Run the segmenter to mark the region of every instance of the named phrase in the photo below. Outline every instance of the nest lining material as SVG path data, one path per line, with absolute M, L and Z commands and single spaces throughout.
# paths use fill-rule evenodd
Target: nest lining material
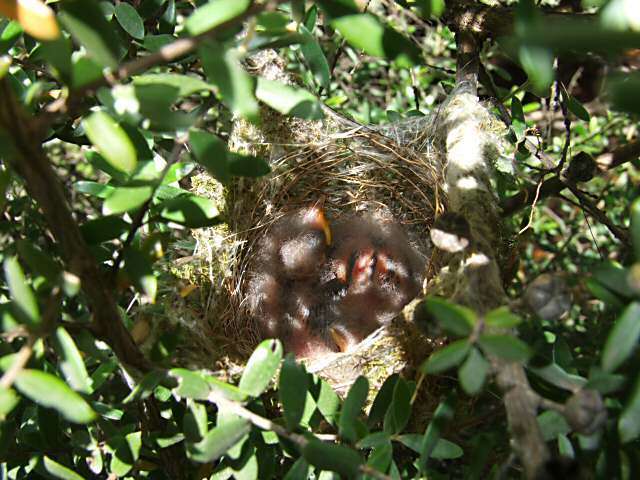
M 453 92 L 437 111 L 426 117 L 417 117 L 380 127 L 364 127 L 329 111 L 321 123 L 285 117 L 267 108 L 262 109 L 262 122 L 259 127 L 240 120 L 235 122 L 230 142 L 230 149 L 268 159 L 272 169 L 271 174 L 259 179 L 239 179 L 231 186 L 225 188 L 205 173 L 192 178 L 195 193 L 217 199 L 229 223 L 225 225 L 193 231 L 198 244 L 193 257 L 200 262 L 200 282 L 204 288 L 200 296 L 201 307 L 206 306 L 205 314 L 186 324 L 189 336 L 182 364 L 211 368 L 215 361 L 232 367 L 241 364 L 259 341 L 256 322 L 249 317 L 244 295 L 255 249 L 270 226 L 287 212 L 311 205 L 322 195 L 326 197 L 325 208 L 330 220 L 356 213 L 390 216 L 403 226 L 413 246 L 425 258 L 425 270 L 430 261 L 429 231 L 435 218 L 444 211 L 446 199 L 443 192 L 448 124 L 444 119 L 444 110 L 456 108 Z M 472 112 L 486 127 L 487 144 L 496 144 L 497 130 L 490 114 L 482 107 Z M 281 80 L 281 70 L 269 64 L 266 76 Z M 420 352 L 422 360 L 438 341 L 427 340 Z M 226 339 L 223 345 L 211 346 L 213 337 Z

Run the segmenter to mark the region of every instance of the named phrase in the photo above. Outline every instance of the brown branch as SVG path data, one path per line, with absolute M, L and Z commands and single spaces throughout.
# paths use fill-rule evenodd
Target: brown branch
M 634 141 L 616 149 L 611 152 L 601 154 L 596 158 L 596 162 L 600 167 L 602 174 L 627 162 L 634 161 L 640 157 L 640 141 Z M 529 205 L 530 201 L 534 196 L 536 191 L 537 185 L 533 185 L 520 192 L 502 201 L 500 207 L 502 211 L 502 216 L 507 217 L 516 213 Z M 556 195 L 562 192 L 567 186 L 560 177 L 556 176 L 544 181 L 540 190 L 540 199 Z
M 93 323 L 96 333 L 108 343 L 122 362 L 141 371 L 150 370 L 150 364 L 139 350 L 121 320 L 115 301 L 107 284 L 73 217 L 63 186 L 42 149 L 37 134 L 33 131 L 34 119 L 28 116 L 17 102 L 10 85 L 4 79 L 0 84 L 0 125 L 12 134 L 15 156 L 7 158 L 12 167 L 23 177 L 30 196 L 38 203 L 53 234 L 58 243 L 62 255 L 70 271 L 80 278 L 83 290 L 87 296 L 93 315 Z
M 100 87 L 115 83 L 155 66 L 172 62 L 192 52 L 203 42 L 212 38 L 237 26 L 247 19 L 282 2 L 284 0 L 274 0 L 261 3 L 253 3 L 247 10 L 235 17 L 214 27 L 209 30 L 195 36 L 177 39 L 173 42 L 162 47 L 158 51 L 148 55 L 136 58 L 119 66 L 117 70 L 107 77 L 106 76 L 72 91 L 68 97 L 56 100 L 45 107 L 45 111 L 50 114 L 73 111 L 78 108 L 79 104 L 86 96 Z
M 447 167 L 445 173 L 450 211 L 464 216 L 469 225 L 474 251 L 460 254 L 456 258 L 460 265 L 456 277 L 453 300 L 476 309 L 481 313 L 505 303 L 506 298 L 500 273 L 496 260 L 495 245 L 499 242 L 496 236 L 499 215 L 488 179 L 483 177 L 487 161 L 482 152 L 484 146 L 476 133 L 479 128 L 477 92 L 479 42 L 473 32 L 467 28 L 457 31 L 456 40 L 459 48 L 457 86 L 462 87 L 460 104 L 464 106 L 464 112 L 453 109 L 444 113 L 444 124 L 451 124 L 446 133 L 447 157 Z M 518 362 L 509 362 L 494 356 L 489 356 L 496 382 L 502 393 L 513 450 L 523 466 L 525 479 L 535 479 L 544 472 L 550 454 L 537 422 L 537 413 L 540 403 L 538 394 L 530 387 L 523 365 Z M 460 178 L 473 178 L 479 185 L 475 188 L 462 188 Z

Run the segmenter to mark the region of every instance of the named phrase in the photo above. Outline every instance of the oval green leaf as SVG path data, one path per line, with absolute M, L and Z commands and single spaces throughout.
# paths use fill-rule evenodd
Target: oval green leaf
M 602 367 L 607 372 L 613 372 L 632 354 L 637 347 L 640 336 L 640 302 L 632 302 L 624 311 L 615 324 L 611 332 L 608 336 L 605 344 L 602 356 Z
M 190 459 L 196 462 L 203 463 L 213 462 L 224 454 L 245 436 L 250 430 L 250 424 L 247 420 L 240 418 L 227 420 L 221 425 L 216 427 L 209 431 L 202 440 L 194 444 L 187 444 L 187 452 Z
M 618 430 L 621 442 L 626 443 L 633 441 L 639 437 L 640 437 L 640 376 L 638 376 L 630 398 L 618 420 Z
M 103 205 L 103 214 L 108 215 L 114 215 L 124 213 L 141 207 L 145 202 L 151 198 L 154 190 L 152 186 L 138 186 L 134 187 L 118 187 L 113 192 L 105 201 Z
M 331 471 L 336 472 L 346 478 L 353 478 L 357 477 L 362 460 L 359 454 L 354 450 L 345 446 L 335 444 L 325 443 L 314 438 L 309 441 L 302 451 L 303 457 L 312 465 L 322 470 Z
M 427 374 L 435 374 L 440 373 L 460 364 L 464 359 L 469 351 L 470 345 L 466 339 L 462 339 L 454 342 L 447 346 L 431 354 L 431 356 L 425 361 L 421 367 L 421 371 Z
M 532 353 L 528 345 L 514 336 L 506 335 L 481 335 L 479 339 L 479 343 L 483 350 L 488 354 L 497 356 L 510 361 L 521 362 L 525 362 L 531 357 Z
M 42 460 L 42 466 L 45 471 L 52 477 L 64 480 L 84 480 L 84 477 L 76 473 L 69 468 L 53 460 L 45 455 Z
M 15 383 L 16 388 L 24 395 L 36 403 L 43 406 L 55 409 L 66 419 L 71 422 L 84 424 L 92 421 L 96 418 L 96 414 L 85 400 L 56 376 L 37 370 L 25 369 L 20 372 L 16 378 Z
M 114 13 L 117 20 L 121 27 L 132 37 L 140 40 L 144 38 L 144 25 L 142 19 L 134 7 L 125 2 L 120 2 L 115 5 Z
M 453 304 L 439 297 L 430 297 L 425 300 L 424 305 L 428 312 L 439 321 L 444 329 L 459 336 L 466 336 L 470 334 L 476 321 L 476 316 L 473 311 L 465 307 Z
M 84 362 L 80 353 L 72 338 L 66 330 L 60 325 L 56 330 L 53 336 L 53 344 L 60 358 L 59 366 L 68 384 L 75 390 L 85 393 L 91 393 L 90 380 Z
M 363 376 L 359 376 L 351 387 L 344 402 L 343 407 L 340 413 L 339 424 L 339 433 L 341 437 L 351 442 L 357 441 L 357 430 L 356 422 L 360 414 L 366 400 L 369 388 L 368 380 Z
M 470 353 L 458 372 L 460 383 L 465 392 L 470 395 L 478 394 L 484 385 L 490 366 L 481 353 L 476 348 L 472 348 Z
M 252 354 L 248 361 L 239 383 L 240 390 L 250 396 L 256 397 L 262 394 L 268 386 L 271 380 L 277 371 L 283 354 L 283 350 L 281 342 L 276 339 L 268 339 L 259 344 Z
M 279 384 L 279 396 L 282 404 L 284 417 L 287 425 L 290 430 L 294 430 L 300 422 L 305 409 L 308 385 L 308 375 L 303 365 L 297 363 L 293 357 L 287 356 L 284 361 L 281 368 Z
M 384 419 L 384 431 L 390 434 L 398 434 L 405 428 L 409 420 L 411 413 L 411 398 L 412 392 L 407 383 L 403 378 L 398 378 L 394 388 L 392 400 Z
M 257 98 L 275 110 L 283 114 L 310 120 L 314 120 L 323 118 L 322 108 L 319 102 L 315 96 L 306 90 L 292 87 L 277 81 L 270 80 L 260 77 L 257 84 L 256 93 Z
M 95 111 L 83 120 L 83 125 L 87 136 L 97 150 L 111 166 L 122 172 L 130 174 L 134 171 L 137 165 L 137 152 L 133 143 L 123 128 L 108 114 L 103 111 Z
M 12 301 L 12 307 L 17 318 L 28 326 L 35 327 L 41 323 L 40 311 L 33 291 L 30 286 L 16 257 L 9 257 L 4 262 L 4 272 L 6 281 L 8 285 Z

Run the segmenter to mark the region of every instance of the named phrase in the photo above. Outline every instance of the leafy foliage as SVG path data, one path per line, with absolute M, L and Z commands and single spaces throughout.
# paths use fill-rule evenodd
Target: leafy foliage
M 536 395 L 546 398 L 536 421 L 553 454 L 567 458 L 596 478 L 638 478 L 640 431 L 640 205 L 637 192 L 638 131 L 640 79 L 635 71 L 640 31 L 636 6 L 625 0 L 569 2 L 574 14 L 559 14 L 550 2 L 465 2 L 434 0 L 367 3 L 367 10 L 355 1 L 284 2 L 148 0 L 132 1 L 65 0 L 57 2 L 0 0 L 0 207 L 0 255 L 3 265 L 0 312 L 0 477 L 5 478 L 335 478 L 503 478 L 519 476 L 510 459 L 508 423 L 495 399 L 500 393 L 495 367 L 500 363 L 524 365 Z M 327 105 L 367 125 L 430 114 L 454 85 L 460 8 L 481 9 L 491 17 L 477 41 L 492 38 L 481 51 L 480 91 L 508 126 L 509 158 L 496 159 L 496 192 L 506 216 L 504 236 L 515 239 L 503 253 L 501 268 L 511 305 L 477 311 L 433 295 L 416 307 L 430 335 L 444 337 L 442 348 L 424 356 L 416 377 L 391 375 L 376 392 L 359 376 L 342 400 L 327 383 L 282 351 L 279 340 L 269 339 L 257 346 L 240 375 L 225 378 L 171 362 L 180 342 L 174 331 L 159 336 L 144 357 L 135 343 L 145 325 L 142 313 L 165 316 L 162 295 L 172 287 L 162 258 L 167 248 L 190 246 L 189 230 L 225 223 L 220 203 L 189 188 L 193 173 L 206 171 L 226 187 L 270 174 L 268 160 L 229 151 L 230 118 L 259 124 L 261 107 L 304 120 L 322 120 Z M 274 47 L 301 81 L 295 86 L 252 74 L 243 63 L 250 54 Z M 527 287 L 537 275 L 560 271 L 574 297 L 568 309 L 555 316 L 536 310 L 533 300 L 555 306 L 558 292 Z M 417 418 L 426 385 L 434 387 L 434 409 Z

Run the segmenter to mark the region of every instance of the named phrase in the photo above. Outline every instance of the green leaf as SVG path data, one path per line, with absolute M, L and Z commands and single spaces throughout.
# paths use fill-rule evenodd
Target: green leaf
M 0 422 L 4 422 L 7 416 L 15 407 L 19 403 L 20 399 L 19 397 L 13 389 L 10 389 L 0 386 Z
M 630 230 L 633 245 L 635 254 L 636 261 L 640 261 L 640 196 L 632 204 L 630 210 L 631 223 Z
M 317 396 L 314 396 L 318 409 L 322 414 L 328 423 L 335 426 L 341 403 L 340 399 L 329 384 L 324 380 L 314 376 L 315 387 L 317 388 Z
M 23 33 L 23 28 L 17 20 L 12 21 L 8 22 L 0 34 L 0 55 L 3 55 L 8 52 Z
M 177 196 L 165 201 L 160 205 L 161 209 L 160 215 L 164 220 L 174 222 L 190 228 L 199 228 L 214 225 L 220 222 L 219 212 L 214 201 L 206 198 L 190 194 Z
M 460 368 L 458 372 L 460 383 L 465 392 L 470 395 L 474 395 L 480 392 L 485 382 L 488 372 L 489 374 L 490 366 L 481 353 L 475 348 L 472 349 L 466 360 Z
M 92 245 L 98 244 L 103 242 L 121 237 L 124 233 L 128 232 L 131 226 L 119 216 L 113 215 L 109 215 L 90 220 L 80 226 L 80 230 L 86 242 Z
M 84 424 L 92 421 L 96 418 L 96 414 L 82 397 L 70 388 L 61 380 L 56 376 L 37 370 L 25 369 L 20 372 L 16 378 L 15 383 L 16 388 L 24 395 L 39 405 L 55 409 L 66 419 L 71 422 Z
M 125 437 L 116 442 L 116 448 L 111 458 L 110 468 L 111 472 L 119 477 L 123 477 L 130 472 L 139 458 L 142 442 L 141 431 L 128 433 Z
M 211 390 L 222 395 L 231 400 L 241 402 L 246 400 L 246 395 L 237 387 L 221 381 L 211 376 L 206 375 L 205 379 L 209 384 Z
M 479 344 L 486 353 L 500 357 L 506 360 L 518 362 L 525 362 L 531 357 L 532 353 L 529 347 L 524 342 L 513 336 L 507 335 L 481 335 L 479 339 Z
M 259 107 L 254 94 L 254 79 L 246 73 L 239 63 L 238 53 L 232 49 L 225 50 L 221 45 L 213 42 L 209 42 L 201 45 L 198 51 L 207 77 L 213 83 L 218 86 L 222 99 L 229 107 L 234 115 L 238 115 L 252 122 L 257 122 L 259 118 Z
M 126 187 L 117 187 L 113 192 L 105 201 L 103 205 L 103 213 L 106 215 L 116 215 L 140 208 L 145 202 L 151 198 L 154 190 L 152 186 L 144 185 L 146 186 Z
M 593 278 L 608 289 L 616 293 L 625 297 L 632 298 L 635 294 L 630 288 L 627 281 L 628 275 L 628 270 L 615 262 L 609 261 L 596 266 L 592 271 Z
M 306 398 L 306 394 L 308 387 L 308 376 L 303 365 L 296 363 L 295 359 L 291 356 L 287 356 L 284 361 L 281 368 L 278 392 L 283 409 L 283 414 L 288 428 L 293 431 L 299 424 L 305 409 Z
M 428 460 L 431 456 L 436 446 L 440 439 L 442 432 L 453 417 L 454 407 L 454 402 L 455 398 L 450 396 L 441 402 L 435 410 L 433 418 L 429 424 L 422 438 L 419 448 L 420 457 L 418 464 L 421 471 L 424 472 Z
M 131 140 L 123 128 L 111 117 L 105 111 L 96 111 L 83 120 L 83 124 L 86 134 L 90 141 L 109 164 L 118 170 L 125 173 L 130 174 L 134 171 L 137 165 L 137 152 Z
M 271 170 L 269 164 L 261 158 L 229 152 L 228 155 L 228 161 L 229 171 L 233 176 L 252 177 L 259 177 L 268 174 Z
M 386 472 L 393 458 L 393 450 L 392 446 L 391 441 L 386 442 L 373 448 L 367 459 L 367 465 L 372 468 L 380 472 Z
M 417 64 L 421 61 L 421 53 L 418 47 L 402 35 L 393 29 L 382 24 L 375 15 L 367 13 L 343 16 L 332 21 L 331 25 L 353 46 L 362 50 L 366 53 L 375 56 L 399 61 L 401 65 L 406 66 Z
M 549 95 L 549 89 L 554 78 L 553 63 L 554 58 L 552 52 L 545 48 L 533 46 L 521 46 L 519 53 L 520 63 L 527 74 L 531 83 L 532 89 L 537 96 L 546 97 Z
M 476 321 L 476 316 L 474 312 L 468 308 L 453 304 L 443 299 L 436 297 L 430 297 L 425 300 L 424 305 L 428 312 L 438 320 L 444 329 L 459 336 L 466 336 L 470 334 Z
M 113 192 L 114 188 L 113 186 L 91 181 L 79 181 L 74 184 L 75 189 L 80 193 L 91 195 L 102 199 L 106 198 Z
M 456 444 L 445 439 L 439 439 L 434 448 L 431 454 L 431 458 L 442 460 L 449 460 L 453 459 L 460 458 L 464 453 L 461 447 Z
M 326 443 L 312 437 L 302 450 L 302 455 L 310 464 L 322 470 L 332 471 L 336 472 L 346 478 L 355 478 L 358 474 L 362 460 L 359 454 L 354 450 L 345 446 L 341 445 Z
M 191 35 L 199 35 L 221 24 L 231 20 L 245 12 L 251 3 L 251 0 L 238 0 L 230 1 L 212 0 L 194 11 L 185 22 L 185 26 Z
M 374 427 L 379 421 L 383 420 L 392 401 L 395 388 L 395 386 L 399 378 L 399 374 L 391 374 L 385 381 L 376 395 L 370 410 L 367 423 L 370 428 Z
M 452 343 L 441 349 L 431 354 L 431 355 L 423 364 L 420 369 L 423 372 L 427 374 L 435 374 L 440 373 L 460 364 L 466 356 L 470 348 L 469 342 L 465 338 Z
M 204 131 L 192 129 L 189 133 L 189 141 L 196 159 L 215 178 L 224 184 L 228 183 L 231 178 L 227 157 L 227 148 L 225 142 L 216 136 Z
M 356 447 L 359 449 L 363 449 L 376 447 L 387 443 L 391 440 L 391 436 L 385 432 L 375 432 L 368 435 L 357 442 Z
M 178 380 L 178 386 L 173 388 L 173 392 L 178 396 L 182 398 L 189 398 L 197 400 L 207 400 L 211 389 L 208 382 L 205 379 L 200 373 L 181 368 L 174 368 L 168 371 L 169 376 Z
M 300 457 L 296 461 L 284 477 L 284 480 L 299 480 L 308 478 L 309 469 L 309 465 L 304 458 Z
M 621 443 L 627 443 L 636 440 L 640 435 L 640 376 L 638 376 L 635 382 L 632 393 L 618 421 L 618 429 Z
M 522 321 L 521 317 L 511 312 L 507 306 L 503 306 L 488 312 L 485 316 L 484 320 L 486 325 L 490 327 L 503 329 L 512 328 L 520 324 Z
M 567 93 L 567 106 L 570 111 L 578 118 L 586 122 L 590 122 L 590 115 L 583 105 L 571 95 Z
M 351 442 L 355 442 L 358 438 L 356 423 L 366 400 L 369 388 L 368 380 L 363 376 L 359 376 L 351 387 L 344 402 L 340 415 L 339 422 L 339 433 L 341 437 Z
M 275 110 L 283 114 L 310 120 L 314 120 L 323 118 L 322 108 L 319 102 L 315 96 L 306 90 L 295 88 L 279 82 L 259 77 L 255 94 L 257 98 Z
M 240 390 L 244 393 L 251 396 L 256 397 L 262 394 L 269 384 L 278 369 L 283 353 L 282 345 L 279 340 L 269 339 L 260 343 L 256 348 L 249 359 L 240 380 L 239 385 Z
M 144 39 L 144 25 L 142 19 L 134 7 L 125 2 L 120 2 L 115 5 L 114 14 L 121 27 L 132 37 L 138 39 Z
M 53 337 L 53 344 L 60 358 L 59 366 L 62 371 L 67 382 L 73 389 L 85 393 L 91 393 L 91 389 L 89 377 L 82 357 L 72 338 L 66 330 L 60 325 L 56 330 Z
M 138 291 L 142 292 L 148 299 L 151 303 L 155 303 L 157 288 L 157 279 L 154 273 L 152 265 L 148 257 L 139 250 L 134 248 L 128 248 L 124 255 L 124 270 Z
M 617 320 L 606 341 L 602 355 L 602 368 L 607 372 L 613 372 L 636 350 L 640 336 L 640 302 L 632 302 L 624 311 Z
M 198 443 L 187 445 L 187 452 L 190 459 L 196 462 L 203 463 L 207 463 L 215 461 L 240 441 L 244 436 L 250 432 L 251 426 L 247 420 L 240 418 L 228 420 L 222 424 L 210 430 L 204 438 Z
M 155 74 L 147 74 L 133 77 L 133 81 L 134 85 L 154 85 L 158 84 L 171 86 L 177 90 L 178 97 L 184 97 L 205 91 L 212 91 L 213 87 L 199 78 L 191 75 L 184 75 L 173 73 L 159 73 Z
M 63 26 L 70 32 L 75 41 L 84 46 L 91 57 L 102 65 L 113 69 L 117 68 L 118 48 L 119 41 L 111 27 L 104 17 L 97 1 L 93 0 L 69 0 L 62 3 L 58 17 Z
M 317 84 L 325 89 L 329 87 L 331 76 L 329 65 L 320 45 L 315 37 L 303 24 L 299 24 L 299 30 L 306 41 L 300 44 L 300 48 L 305 60 L 314 76 L 314 78 Z
M 62 269 L 52 258 L 51 254 L 46 254 L 39 248 L 31 242 L 27 240 L 22 239 L 15 242 L 20 256 L 34 273 L 41 275 L 47 279 L 47 281 L 53 284 L 58 280 Z
M 398 378 L 394 388 L 392 401 L 388 409 L 384 419 L 384 431 L 390 434 L 398 434 L 405 428 L 409 420 L 411 413 L 411 398 L 412 392 L 407 383 L 403 378 Z
M 546 442 L 556 438 L 559 434 L 567 434 L 571 432 L 571 429 L 563 415 L 558 412 L 552 410 L 548 410 L 537 416 L 537 421 L 544 439 Z
M 84 477 L 76 473 L 69 468 L 53 460 L 45 455 L 42 459 L 42 467 L 46 473 L 55 478 L 66 480 L 84 480 Z
M 31 327 L 37 327 L 41 322 L 40 311 L 34 294 L 28 282 L 16 257 L 9 257 L 4 262 L 4 268 L 5 278 L 13 301 L 12 306 L 14 312 L 17 318 L 23 323 Z
M 143 400 L 149 397 L 157 386 L 165 379 L 167 375 L 164 370 L 154 370 L 145 375 L 136 385 L 127 397 L 122 401 L 124 405 L 135 400 Z M 178 378 L 181 382 L 181 371 L 178 371 L 174 377 Z M 208 389 L 206 394 L 208 395 Z

